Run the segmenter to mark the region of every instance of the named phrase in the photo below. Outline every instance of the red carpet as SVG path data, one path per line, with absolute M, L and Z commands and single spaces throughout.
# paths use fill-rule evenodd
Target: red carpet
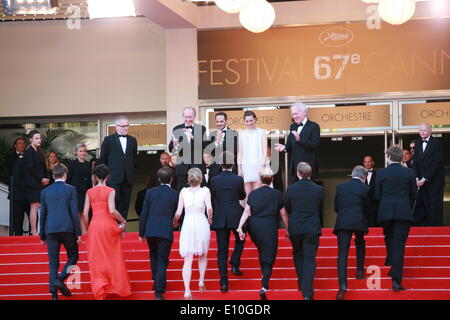
M 366 267 L 373 265 L 380 266 L 380 275 L 366 274 L 371 279 L 355 280 L 355 248 L 350 249 L 347 300 L 378 300 L 411 299 L 450 300 L 450 227 L 439 228 L 412 228 L 407 242 L 403 286 L 409 290 L 395 293 L 391 291 L 391 280 L 387 275 L 389 268 L 384 266 L 385 252 L 384 242 L 381 229 L 374 227 L 366 238 Z M 0 299 L 51 299 L 48 290 L 48 260 L 45 246 L 41 245 L 38 237 L 0 237 Z M 258 292 L 261 285 L 261 275 L 255 245 L 247 238 L 241 264 L 242 276 L 233 276 L 230 272 L 229 293 L 219 292 L 219 276 L 217 265 L 215 233 L 212 231 L 211 246 L 205 284 L 208 291 L 203 293 L 198 292 L 198 272 L 196 260 L 194 263 L 193 280 L 191 284 L 193 299 L 202 300 L 228 300 L 259 299 Z M 153 299 L 151 275 L 149 269 L 148 250 L 146 244 L 138 242 L 136 233 L 127 233 L 122 243 L 134 295 L 126 299 Z M 337 243 L 331 229 L 323 229 L 317 261 L 317 270 L 314 284 L 316 300 L 334 299 L 338 288 L 337 271 Z M 283 300 L 302 299 L 302 295 L 297 289 L 297 281 L 292 259 L 291 244 L 284 238 L 285 230 L 280 230 L 278 255 L 267 295 L 269 299 L 279 299 Z M 184 291 L 181 272 L 183 262 L 178 252 L 178 233 L 176 233 L 170 260 L 166 299 L 182 299 Z M 90 288 L 86 250 L 86 246 L 84 242 L 80 247 L 80 258 L 78 264 L 81 270 L 80 287 L 72 290 L 73 295 L 70 299 L 93 299 Z M 61 257 L 62 262 L 67 261 L 64 253 Z M 373 287 L 378 281 L 379 287 Z M 111 297 L 111 299 L 120 299 L 120 297 Z

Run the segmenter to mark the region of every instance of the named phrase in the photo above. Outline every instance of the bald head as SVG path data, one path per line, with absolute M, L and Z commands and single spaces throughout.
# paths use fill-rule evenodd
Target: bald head
M 419 133 L 422 139 L 428 139 L 430 135 L 432 130 L 430 125 L 427 123 L 422 123 L 419 127 Z

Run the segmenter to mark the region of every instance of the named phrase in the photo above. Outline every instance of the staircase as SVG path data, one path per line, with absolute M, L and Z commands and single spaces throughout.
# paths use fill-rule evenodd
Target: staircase
M 412 228 L 406 248 L 403 286 L 409 290 L 398 292 L 391 292 L 391 280 L 387 275 L 389 268 L 384 266 L 385 254 L 384 240 L 381 228 L 372 228 L 366 238 L 366 280 L 356 280 L 355 250 L 353 240 L 349 255 L 348 288 L 345 300 L 450 300 L 450 227 Z M 51 298 L 48 292 L 48 259 L 45 245 L 41 245 L 38 237 L 0 237 L 0 300 L 42 299 L 47 300 Z M 207 292 L 202 293 L 198 291 L 198 272 L 196 259 L 194 263 L 191 287 L 193 299 L 200 300 L 259 300 L 258 292 L 261 286 L 261 276 L 256 248 L 248 237 L 246 241 L 241 264 L 242 276 L 229 275 L 229 292 L 223 293 L 219 291 L 219 275 L 217 265 L 217 249 L 215 233 L 212 231 L 208 265 L 205 282 Z M 125 299 L 135 300 L 154 299 L 148 256 L 147 244 L 138 242 L 136 233 L 127 233 L 122 241 L 122 245 L 132 287 L 133 295 Z M 316 300 L 335 299 L 338 287 L 337 272 L 337 240 L 331 229 L 323 229 L 317 260 L 317 268 L 314 284 Z M 280 229 L 278 254 L 267 295 L 270 300 L 298 300 L 303 298 L 297 288 L 297 280 L 292 258 L 292 249 L 289 242 L 285 237 L 285 231 Z M 183 260 L 179 255 L 178 248 L 179 233 L 175 233 L 175 239 L 170 257 L 168 276 L 166 300 L 183 299 L 184 289 L 181 271 Z M 80 269 L 78 288 L 72 289 L 72 300 L 93 299 L 90 287 L 86 249 L 84 242 L 80 247 L 80 258 L 77 265 Z M 61 257 L 61 270 L 67 257 L 64 253 Z M 234 241 L 233 236 L 229 246 L 233 247 Z M 122 298 L 111 296 L 112 300 Z M 380 266 L 373 269 L 368 266 Z

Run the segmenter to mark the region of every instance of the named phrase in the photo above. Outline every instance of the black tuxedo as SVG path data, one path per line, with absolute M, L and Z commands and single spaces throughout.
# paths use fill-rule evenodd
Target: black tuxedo
M 187 141 L 187 137 L 185 133 L 185 123 L 173 127 L 172 135 L 181 143 L 179 147 L 175 149 L 172 138 L 169 144 L 169 152 L 178 152 L 178 157 L 175 172 L 177 183 L 177 190 L 181 191 L 182 188 L 187 187 L 187 172 L 192 168 L 196 167 L 201 169 L 203 162 L 203 150 L 208 143 L 206 136 L 206 128 L 202 125 L 194 124 L 192 130 L 193 139 L 189 142 Z
M 211 180 L 211 190 L 213 201 L 215 205 L 213 219 L 211 228 L 216 230 L 217 238 L 218 254 L 217 252 L 219 270 L 221 278 L 220 285 L 228 285 L 228 270 L 227 266 L 229 243 L 230 232 L 233 231 L 235 238 L 235 247 L 230 262 L 234 267 L 240 267 L 240 259 L 244 245 L 244 241 L 240 240 L 239 236 L 235 229 L 238 227 L 243 211 L 238 201 L 245 199 L 246 195 L 243 178 L 227 170 L 225 170 Z
M 234 155 L 233 164 L 233 170 L 232 168 L 233 173 L 237 174 L 238 170 L 237 165 L 238 141 L 238 132 L 227 127 L 227 129 L 223 131 L 225 135 L 224 134 L 223 142 L 217 146 L 215 144 L 216 140 L 217 130 L 212 131 L 210 135 L 210 143 L 214 143 L 214 148 L 212 154 L 215 158 L 215 163 L 220 164 L 226 163 L 226 159 L 223 153 L 227 151 L 232 153 Z
M 370 190 L 368 186 L 364 184 L 361 180 L 354 178 L 337 186 L 334 204 L 337 215 L 334 231 L 338 239 L 338 271 L 339 285 L 347 287 L 347 267 L 348 253 L 353 232 L 355 235 L 355 242 L 357 257 L 357 270 L 364 270 L 365 250 L 365 246 L 364 233 L 368 233 L 368 220 L 370 213 L 370 203 L 369 194 Z
M 295 123 L 291 123 L 289 137 L 288 135 L 286 146 L 286 152 L 291 154 L 290 167 L 290 172 L 296 182 L 298 180 L 297 175 L 297 165 L 301 162 L 307 162 L 312 168 L 312 177 L 313 181 L 318 175 L 318 168 L 316 155 L 316 151 L 320 144 L 320 128 L 318 124 L 309 120 L 305 124 L 300 134 L 300 140 L 297 142 L 291 131 L 296 131 L 299 126 Z
M 142 211 L 140 216 L 139 229 L 139 236 L 146 237 L 150 253 L 150 262 L 153 278 L 155 282 L 154 289 L 155 293 L 160 294 L 164 293 L 166 288 L 166 272 L 169 262 L 169 256 L 173 240 L 173 218 L 177 209 L 178 203 L 179 193 L 166 185 L 161 185 L 147 190 L 145 197 Z
M 127 135 L 126 152 L 124 153 L 117 133 L 115 133 L 106 137 L 105 138 L 102 144 L 100 158 L 97 162 L 97 164 L 104 164 L 108 166 L 109 172 L 108 186 L 114 188 L 116 192 L 115 200 L 117 209 L 125 219 L 127 219 L 129 206 L 131 197 L 132 185 L 134 182 L 134 170 L 136 165 L 137 147 L 137 141 L 134 137 Z
M 10 179 L 8 199 L 10 199 L 12 212 L 12 223 L 11 227 L 13 236 L 19 236 L 23 235 L 23 224 L 25 213 L 28 215 L 30 210 L 26 195 L 23 172 L 23 156 L 20 158 L 16 151 L 5 158 L 5 166 Z
M 387 253 L 386 264 L 392 266 L 391 272 L 393 281 L 401 282 L 403 269 L 404 251 L 410 227 L 413 220 L 411 209 L 411 203 L 417 196 L 417 189 L 416 182 L 413 170 L 404 167 L 398 163 L 393 163 L 387 167 L 378 171 L 376 183 L 376 197 L 379 201 L 378 216 L 377 222 L 383 226 Z
M 57 181 L 43 190 L 41 194 L 40 234 L 41 240 L 46 240 L 47 244 L 50 270 L 50 283 L 49 285 L 51 293 L 56 293 L 57 290 L 55 286 L 56 281 L 64 281 L 69 275 L 67 271 L 69 267 L 75 265 L 78 260 L 78 248 L 77 239 L 81 234 L 80 221 L 78 211 L 76 188 L 61 181 Z M 67 251 L 68 259 L 60 275 L 58 277 L 60 247 L 62 243 Z
M 203 173 L 204 177 L 203 181 L 202 182 L 202 186 L 207 186 L 210 190 L 211 188 L 211 184 L 212 178 L 213 178 L 218 175 L 222 172 L 222 168 L 217 164 L 216 163 L 212 163 L 208 168 L 206 165 L 202 165 L 201 169 Z M 206 174 L 208 174 L 208 182 L 206 182 Z
M 419 191 L 419 197 L 414 214 L 415 221 L 422 225 L 431 226 L 442 226 L 443 220 L 443 195 L 445 183 L 445 176 L 442 143 L 434 137 L 430 136 L 425 152 L 423 152 L 422 144 L 422 140 L 415 141 L 413 168 L 418 179 L 425 177 L 426 181 Z
M 294 263 L 298 279 L 299 288 L 305 297 L 309 297 L 313 296 L 313 281 L 316 268 L 316 256 L 319 245 L 319 238 L 321 234 L 320 213 L 322 206 L 324 195 L 324 191 L 322 187 L 307 179 L 303 179 L 288 187 L 284 197 L 284 204 L 289 217 L 288 230 L 293 248 Z
M 369 217 L 369 227 L 376 227 L 377 225 L 378 202 L 375 196 L 375 191 L 376 179 L 377 171 L 373 168 L 372 175 L 370 181 L 370 183 L 367 179 L 365 183 L 370 189 L 368 196 L 370 204 Z

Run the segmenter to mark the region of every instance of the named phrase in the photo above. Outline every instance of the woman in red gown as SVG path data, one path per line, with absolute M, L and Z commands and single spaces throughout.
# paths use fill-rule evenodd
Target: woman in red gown
M 102 300 L 106 298 L 108 294 L 115 294 L 121 296 L 127 296 L 131 295 L 131 290 L 125 262 L 123 257 L 121 243 L 121 233 L 125 227 L 126 221 L 115 208 L 115 190 L 105 185 L 108 177 L 108 168 L 104 165 L 98 165 L 95 169 L 94 174 L 98 182 L 96 186 L 87 191 L 83 215 L 88 234 L 87 239 L 87 249 L 92 290 L 94 294 L 95 299 Z M 89 224 L 89 210 L 92 205 L 92 219 Z

